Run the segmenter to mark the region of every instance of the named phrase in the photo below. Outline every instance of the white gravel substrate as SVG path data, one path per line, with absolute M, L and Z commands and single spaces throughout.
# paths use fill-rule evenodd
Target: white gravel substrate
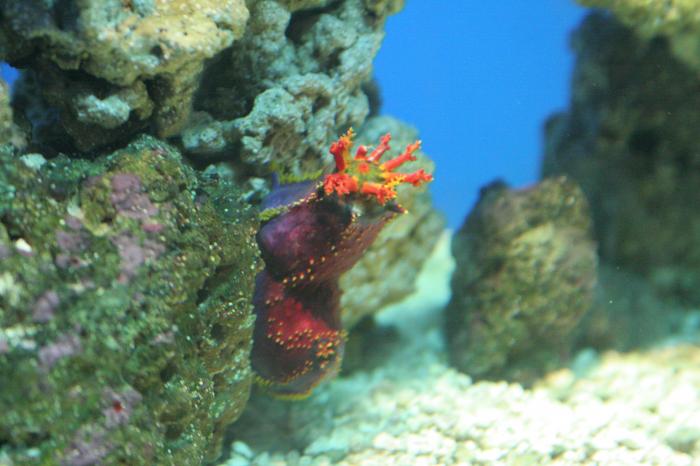
M 366 466 L 417 465 L 611 465 L 700 465 L 700 348 L 676 345 L 639 354 L 606 354 L 599 358 L 592 352 L 581 353 L 572 367 L 551 374 L 530 391 L 514 384 L 485 382 L 472 383 L 469 377 L 453 370 L 446 364 L 440 334 L 439 311 L 447 297 L 447 278 L 452 266 L 448 258 L 449 245 L 444 241 L 421 278 L 421 290 L 411 299 L 382 313 L 380 320 L 397 324 L 402 338 L 380 368 L 337 379 L 317 390 L 310 399 L 299 402 L 270 402 L 250 424 L 238 426 L 240 440 L 234 442 L 227 466 L 361 465 Z M 264 398 L 253 405 L 266 405 Z

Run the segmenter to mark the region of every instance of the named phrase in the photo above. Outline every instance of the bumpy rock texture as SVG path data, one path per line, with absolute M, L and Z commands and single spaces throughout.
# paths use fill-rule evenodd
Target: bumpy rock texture
M 252 378 L 248 358 L 252 330 L 251 299 L 257 256 L 254 235 L 258 225 L 254 210 L 240 203 L 237 190 L 227 183 L 199 178 L 171 147 L 145 137 L 114 154 L 89 162 L 59 157 L 47 162 L 38 154 L 17 157 L 6 150 L 1 153 L 0 194 L 0 412 L 0 458 L 9 458 L 17 464 L 52 464 L 73 465 L 102 464 L 198 464 L 217 455 L 223 428 L 239 416 L 247 400 Z
M 461 370 L 476 378 L 504 378 L 529 383 L 544 371 L 560 364 L 571 344 L 573 330 L 591 305 L 596 275 L 597 258 L 590 234 L 591 227 L 588 205 L 580 189 L 572 182 L 562 177 L 543 180 L 539 185 L 518 191 L 510 190 L 501 183 L 495 183 L 483 189 L 479 202 L 453 239 L 453 252 L 458 266 L 452 278 L 452 298 L 446 310 L 445 328 L 452 362 Z
M 67 134 L 78 149 L 87 150 L 112 142 L 123 140 L 127 135 L 153 127 L 160 136 L 177 134 L 189 117 L 192 101 L 205 61 L 231 45 L 234 40 L 242 36 L 249 13 L 243 0 L 151 0 L 129 1 L 112 0 L 50 1 L 43 2 L 0 1 L 0 57 L 13 64 L 29 70 L 23 78 L 28 101 L 22 105 L 34 128 L 36 141 L 53 145 Z
M 13 112 L 10 103 L 10 90 L 8 85 L 0 78 L 0 145 L 10 144 L 16 147 L 23 147 L 27 144 L 25 138 L 21 131 L 14 121 Z
M 640 276 L 650 281 L 661 296 L 695 306 L 700 303 L 700 213 L 700 192 L 697 188 L 700 183 L 700 145 L 696 134 L 700 123 L 700 82 L 697 72 L 678 60 L 670 51 L 668 41 L 662 37 L 644 41 L 608 15 L 594 14 L 587 19 L 574 36 L 573 43 L 578 57 L 573 86 L 573 96 L 569 111 L 552 118 L 547 125 L 546 155 L 543 170 L 545 175 L 565 173 L 580 184 L 591 204 L 601 261 Z
M 318 1 L 283 1 L 262 0 L 250 3 L 251 16 L 245 35 L 232 49 L 222 53 L 207 71 L 200 91 L 195 102 L 197 113 L 182 135 L 183 146 L 194 157 L 221 157 L 231 160 L 256 173 L 269 173 L 271 167 L 294 176 L 320 169 L 329 160 L 326 150 L 327 144 L 348 127 L 359 128 L 370 112 L 370 101 L 364 90 L 370 80 L 372 61 L 380 46 L 386 14 L 397 11 L 403 2 L 348 0 L 340 2 Z
M 638 0 L 578 0 L 582 5 L 610 9 L 618 18 L 638 32 L 641 37 L 648 39 L 661 35 L 668 38 L 670 47 L 679 59 L 696 69 L 700 71 L 700 0 L 670 0 L 660 1 Z
M 433 209 L 430 194 L 425 186 L 417 188 L 401 185 L 398 189 L 397 201 L 408 213 L 399 216 L 387 225 L 359 262 L 341 277 L 340 284 L 344 292 L 341 301 L 343 326 L 349 329 L 365 317 L 372 315 L 379 310 L 408 296 L 415 290 L 416 276 L 438 240 L 445 224 L 443 216 Z M 391 117 L 372 117 L 363 127 L 357 138 L 360 145 L 374 143 L 382 135 L 388 132 L 392 134 L 392 148 L 402 148 L 417 139 L 418 134 L 415 129 Z M 404 165 L 400 171 L 408 173 L 422 168 L 429 173 L 434 173 L 434 164 L 420 150 L 416 152 L 417 160 Z
M 252 327 L 249 312 L 256 258 L 252 235 L 258 224 L 239 198 L 255 203 L 262 197 L 273 171 L 291 178 L 319 174 L 332 163 L 326 145 L 352 125 L 363 143 L 373 143 L 381 133 L 392 131 L 395 147 L 414 140 L 416 131 L 390 118 L 367 118 L 378 113 L 379 99 L 371 64 L 383 37 L 386 17 L 402 9 L 403 0 L 202 0 L 0 1 L 0 59 L 22 70 L 11 99 L 5 85 L 0 87 L 0 142 L 4 143 L 0 177 L 0 379 L 14 382 L 0 386 L 0 459 L 29 464 L 40 462 L 127 464 L 193 464 L 215 457 L 223 427 L 237 418 L 246 401 L 251 378 L 248 359 Z M 399 201 L 410 210 L 385 231 L 367 257 L 341 279 L 345 292 L 343 323 L 348 328 L 367 315 L 411 292 L 417 270 L 437 239 L 443 221 L 431 208 L 428 193 L 399 189 Z M 170 147 L 140 134 L 170 138 L 194 169 Z M 432 170 L 432 163 L 416 162 L 407 168 Z

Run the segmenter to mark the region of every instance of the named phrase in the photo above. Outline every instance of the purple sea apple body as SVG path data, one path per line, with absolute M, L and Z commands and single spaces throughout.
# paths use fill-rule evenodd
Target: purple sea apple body
M 295 202 L 302 200 L 314 194 L 318 188 L 318 180 L 310 180 L 298 182 L 281 184 L 275 179 L 273 182 L 273 189 L 265 198 L 260 206 L 262 210 L 270 209 L 283 208 L 287 207 Z
M 405 182 L 416 185 L 431 178 L 421 171 L 408 175 L 393 173 L 393 169 L 412 157 L 412 153 L 419 145 L 413 144 L 400 156 L 380 165 L 378 160 L 388 148 L 388 135 L 383 138 L 380 151 L 375 150 L 367 156 L 368 150 L 361 145 L 353 161 L 348 158 L 353 133 L 349 132 L 330 148 L 336 159 L 336 171 L 320 180 L 276 186 L 263 204 L 263 224 L 256 237 L 267 268 L 257 276 L 254 303 L 256 322 L 251 360 L 259 382 L 277 396 L 291 398 L 307 396 L 322 381 L 337 373 L 340 367 L 344 348 L 345 334 L 341 327 L 339 278 L 359 260 L 387 222 L 404 210 L 394 202 L 396 183 Z
M 257 277 L 254 304 L 256 310 L 257 324 L 254 331 L 254 346 L 252 354 L 252 364 L 259 378 L 274 384 L 273 391 L 276 395 L 291 397 L 307 393 L 323 378 L 337 372 L 342 356 L 344 343 L 339 314 L 340 291 L 336 280 L 323 283 L 310 288 L 290 288 L 273 279 L 265 270 Z
M 338 275 L 332 263 L 337 242 L 352 220 L 352 213 L 347 206 L 331 199 L 320 200 L 316 198 L 292 207 L 286 212 L 272 219 L 261 228 L 257 237 L 263 259 L 270 274 L 280 280 L 323 281 Z

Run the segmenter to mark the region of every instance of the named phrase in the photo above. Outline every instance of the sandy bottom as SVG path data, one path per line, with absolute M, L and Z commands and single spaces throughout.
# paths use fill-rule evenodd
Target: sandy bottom
M 379 367 L 342 376 L 319 388 L 309 400 L 285 403 L 257 395 L 246 415 L 239 421 L 227 466 L 262 465 L 518 465 L 700 465 L 700 348 L 686 345 L 669 345 L 644 353 L 619 354 L 584 351 L 577 356 L 571 367 L 550 374 L 530 391 L 516 384 L 477 382 L 447 366 L 441 335 L 440 310 L 449 298 L 449 276 L 453 268 L 447 233 L 419 278 L 419 291 L 405 301 L 381 312 L 379 322 L 396 326 L 400 332 L 392 344 L 377 345 L 377 349 L 386 352 Z

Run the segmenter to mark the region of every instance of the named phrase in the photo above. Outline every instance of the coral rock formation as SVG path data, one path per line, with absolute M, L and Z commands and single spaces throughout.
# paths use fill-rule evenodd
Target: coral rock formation
M 660 295 L 677 299 L 686 304 L 697 306 L 700 301 L 700 244 L 697 237 L 700 230 L 700 192 L 697 188 L 700 183 L 700 150 L 696 130 L 700 125 L 700 81 L 696 71 L 678 60 L 670 51 L 668 41 L 661 37 L 648 41 L 642 40 L 610 16 L 598 13 L 589 16 L 574 36 L 573 42 L 577 56 L 572 102 L 568 111 L 552 118 L 547 125 L 546 157 L 543 170 L 545 175 L 565 174 L 579 183 L 590 202 L 602 262 L 649 279 Z
M 58 123 L 72 139 L 72 143 L 81 150 L 89 150 L 153 126 L 160 136 L 170 136 L 179 132 L 189 117 L 193 96 L 198 87 L 204 62 L 232 44 L 234 40 L 242 36 L 249 13 L 243 0 L 173 0 L 116 1 L 89 0 L 80 2 L 0 2 L 0 54 L 4 60 L 30 70 L 25 79 L 34 82 L 34 91 L 27 90 L 28 94 L 38 93 L 43 99 L 24 108 L 30 115 L 32 108 L 39 107 L 43 118 L 52 108 L 58 111 L 51 122 L 32 121 L 35 127 Z
M 370 103 L 363 87 L 371 80 L 372 61 L 380 46 L 386 15 L 396 11 L 402 2 L 393 2 L 393 9 L 379 2 L 349 0 L 338 2 L 303 0 L 261 0 L 250 3 L 250 18 L 245 34 L 231 49 L 222 53 L 206 71 L 201 89 L 195 102 L 197 113 L 182 135 L 182 144 L 193 157 L 218 157 L 233 161 L 259 174 L 269 174 L 271 161 L 276 170 L 301 175 L 321 168 L 325 163 L 323 148 L 328 141 L 333 139 L 341 128 L 360 127 L 370 112 Z M 370 10 L 366 4 L 379 9 Z
M 399 178 L 374 166 L 370 173 L 388 178 L 362 183 L 364 194 L 339 176 L 327 192 L 314 188 L 319 201 L 297 209 L 313 216 L 327 215 L 341 227 L 336 233 L 345 239 L 334 247 L 347 253 L 319 268 L 314 279 L 325 283 L 324 294 L 286 285 L 278 272 L 289 265 L 271 266 L 258 278 L 258 293 L 254 295 L 256 220 L 240 199 L 256 204 L 264 195 L 270 174 L 277 171 L 290 179 L 320 173 L 333 159 L 321 149 L 343 127 L 363 128 L 359 140 L 370 142 L 389 129 L 403 146 L 416 138 L 414 130 L 388 117 L 378 117 L 378 92 L 371 79 L 372 61 L 383 39 L 385 19 L 403 6 L 403 0 L 158 0 L 0 1 L 0 59 L 22 71 L 11 95 L 5 85 L 0 88 L 0 130 L 3 146 L 0 183 L 0 379 L 17 381 L 0 389 L 0 462 L 8 458 L 19 464 L 37 462 L 151 464 L 197 464 L 216 455 L 224 427 L 236 419 L 246 402 L 252 375 L 249 356 L 253 336 L 252 299 L 279 298 L 285 305 L 259 312 L 282 317 L 274 329 L 302 346 L 313 345 L 313 356 L 302 352 L 299 360 L 316 364 L 305 376 L 282 388 L 279 375 L 298 371 L 297 360 L 269 358 L 281 349 L 273 345 L 259 352 L 280 392 L 304 393 L 340 363 L 345 328 L 412 291 L 417 270 L 428 255 L 443 225 L 424 188 L 394 186 Z M 264 219 L 268 231 L 285 216 L 289 203 L 312 193 L 303 185 L 278 187 L 264 204 L 280 208 Z M 431 161 L 412 161 L 412 153 L 405 154 L 408 181 L 423 182 L 433 170 Z M 382 228 L 399 203 L 412 211 Z M 309 315 L 294 314 L 296 326 L 285 326 L 294 301 Z M 185 161 L 172 147 L 143 134 L 147 133 L 179 145 Z M 277 255 L 276 247 L 262 247 L 268 261 Z M 308 280 L 306 269 L 294 270 L 293 279 Z M 300 328 L 324 339 L 310 342 Z M 24 386 L 41 388 L 21 395 Z M 373 196 L 368 206 L 356 199 Z M 270 343 L 263 332 L 259 347 Z
M 485 188 L 477 205 L 453 239 L 453 253 L 458 264 L 452 279 L 452 298 L 446 310 L 445 327 L 452 364 L 475 378 L 504 378 L 530 383 L 544 371 L 560 364 L 571 344 L 573 330 L 591 304 L 596 276 L 597 257 L 594 244 L 590 238 L 590 221 L 588 205 L 580 189 L 572 182 L 560 177 L 545 180 L 533 187 L 514 191 L 497 182 Z
M 700 70 L 700 7 L 700 0 L 668 0 L 663 2 L 644 0 L 577 0 L 583 5 L 592 7 L 609 9 L 623 22 L 634 29 L 643 39 L 652 39 L 658 36 L 665 36 L 669 41 L 670 48 L 677 57 L 695 70 Z
M 23 147 L 27 144 L 25 138 L 21 131 L 14 122 L 13 113 L 10 103 L 10 93 L 9 86 L 0 78 L 0 145 L 10 144 L 16 147 Z
M 240 202 L 237 190 L 227 182 L 199 178 L 173 148 L 145 136 L 118 152 L 91 162 L 60 157 L 47 161 L 38 154 L 18 156 L 3 148 L 0 176 L 0 442 L 0 463 L 7 457 L 11 464 L 130 464 L 197 464 L 217 456 L 223 429 L 239 416 L 248 398 L 252 377 L 248 358 L 253 327 L 252 297 L 257 253 L 254 237 L 258 224 L 254 210 Z

